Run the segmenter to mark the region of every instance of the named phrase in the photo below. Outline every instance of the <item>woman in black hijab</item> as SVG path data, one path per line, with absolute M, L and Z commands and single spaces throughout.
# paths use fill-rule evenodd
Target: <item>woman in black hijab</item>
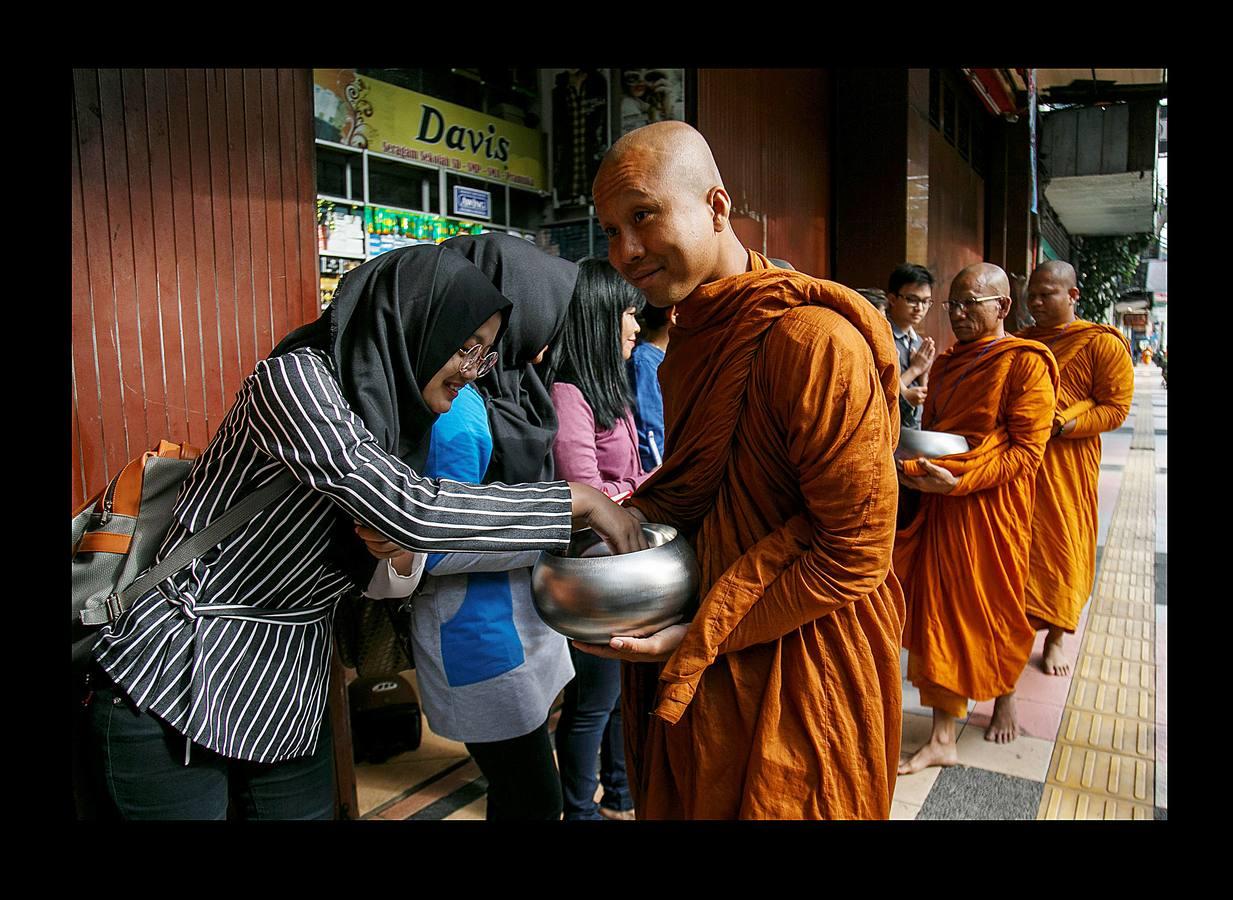
M 426 245 L 390 252 L 347 273 L 330 308 L 319 320 L 292 333 L 248 377 L 211 443 L 196 461 L 173 507 L 173 525 L 158 554 L 159 559 L 255 489 L 289 469 L 297 482 L 288 492 L 206 554 L 144 595 L 103 633 L 93 653 L 98 664 L 91 725 L 97 760 L 117 809 L 125 818 L 223 818 L 232 792 L 249 815 L 260 818 L 319 818 L 332 816 L 332 748 L 323 723 L 334 606 L 343 595 L 370 582 L 375 564 L 350 529 L 358 521 L 367 535 L 417 550 L 527 550 L 566 546 L 572 517 L 587 520 L 625 550 L 640 547 L 641 530 L 633 518 L 595 493 L 561 482 L 540 483 L 535 491 L 437 482 L 417 475 L 426 457 L 431 426 L 463 388 L 496 360 L 490 355 L 508 320 L 510 304 L 472 264 L 452 250 Z

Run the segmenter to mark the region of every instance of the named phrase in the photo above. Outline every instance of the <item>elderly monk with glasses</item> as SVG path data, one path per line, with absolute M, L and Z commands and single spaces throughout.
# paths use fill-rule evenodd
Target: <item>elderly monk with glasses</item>
M 677 308 L 677 323 L 659 371 L 669 451 L 660 468 L 639 488 L 630 504 L 650 521 L 675 525 L 694 545 L 701 570 L 700 602 L 692 621 L 579 649 L 632 662 L 622 670 L 627 759 L 639 819 L 792 818 L 888 818 L 902 729 L 899 650 L 903 611 L 902 591 L 890 567 L 897 494 L 892 450 L 899 431 L 897 359 L 888 323 L 866 299 L 846 287 L 773 265 L 766 256 L 743 247 L 730 225 L 732 203 L 705 139 L 684 122 L 663 122 L 632 131 L 613 144 L 595 179 L 594 200 L 613 266 L 655 306 Z
M 1023 607 L 1036 477 L 1052 428 L 1058 372 L 1053 356 L 1043 344 L 1005 334 L 1004 321 L 1011 307 L 1007 275 L 996 265 L 981 263 L 964 268 L 952 282 L 946 307 L 957 343 L 934 361 L 923 419 L 923 429 L 961 434 L 969 444 L 968 452 L 935 459 L 910 459 L 900 463 L 900 482 L 923 493 L 916 515 L 897 535 L 894 557 L 895 571 L 904 579 L 908 613 L 902 642 L 909 650 L 908 677 L 920 690 L 921 703 L 934 709 L 930 741 L 898 767 L 900 775 L 958 763 L 954 722 L 967 714 L 969 699 L 997 701 L 985 739 L 1005 744 L 1019 735 L 1012 693 L 1031 651 L 1034 633 Z

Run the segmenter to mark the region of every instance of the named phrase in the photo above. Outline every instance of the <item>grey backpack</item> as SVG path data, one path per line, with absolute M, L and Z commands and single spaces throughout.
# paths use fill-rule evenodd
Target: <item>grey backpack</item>
M 73 670 L 85 667 L 96 640 L 98 627 L 115 622 L 144 593 L 207 551 L 292 487 L 296 479 L 286 470 L 258 490 L 251 493 L 201 531 L 182 543 L 155 567 L 150 567 L 172 524 L 171 511 L 182 484 L 200 451 L 188 444 L 160 441 L 159 447 L 129 462 L 99 495 L 95 496 L 75 513 L 72 520 L 72 572 Z

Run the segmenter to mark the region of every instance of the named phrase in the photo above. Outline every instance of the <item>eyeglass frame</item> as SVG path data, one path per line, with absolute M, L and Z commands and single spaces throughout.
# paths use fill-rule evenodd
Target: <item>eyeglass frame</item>
M 458 371 L 460 375 L 468 375 L 472 368 L 476 368 L 476 379 L 481 378 L 493 369 L 498 361 L 498 354 L 493 350 L 481 355 L 482 345 L 478 343 L 467 349 L 460 348 L 457 352 L 461 358 L 458 364 Z
M 957 307 L 962 306 L 965 316 L 978 304 L 992 300 L 1012 299 L 1001 295 L 992 295 L 988 296 L 975 298 L 970 298 L 966 300 L 947 300 L 942 303 L 949 315 L 955 311 Z
M 906 295 L 894 290 L 893 295 L 900 298 L 904 303 L 915 308 L 920 308 L 927 309 L 931 307 L 933 303 L 932 297 L 925 299 Z

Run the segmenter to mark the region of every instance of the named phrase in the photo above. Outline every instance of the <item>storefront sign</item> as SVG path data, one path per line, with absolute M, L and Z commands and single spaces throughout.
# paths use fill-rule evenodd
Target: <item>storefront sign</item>
M 1167 305 L 1167 292 L 1155 292 L 1153 295 L 1153 305 Z
M 414 162 L 449 169 L 468 176 L 507 183 L 529 189 L 542 189 L 544 182 L 541 132 L 473 110 L 356 74 L 354 69 L 314 69 L 314 108 L 316 137 L 395 156 Z
M 1146 328 L 1147 322 L 1147 313 L 1128 313 L 1123 316 L 1124 325 L 1137 329 L 1142 329 Z
M 491 219 L 491 192 L 455 185 L 453 189 L 453 214 L 470 218 Z

